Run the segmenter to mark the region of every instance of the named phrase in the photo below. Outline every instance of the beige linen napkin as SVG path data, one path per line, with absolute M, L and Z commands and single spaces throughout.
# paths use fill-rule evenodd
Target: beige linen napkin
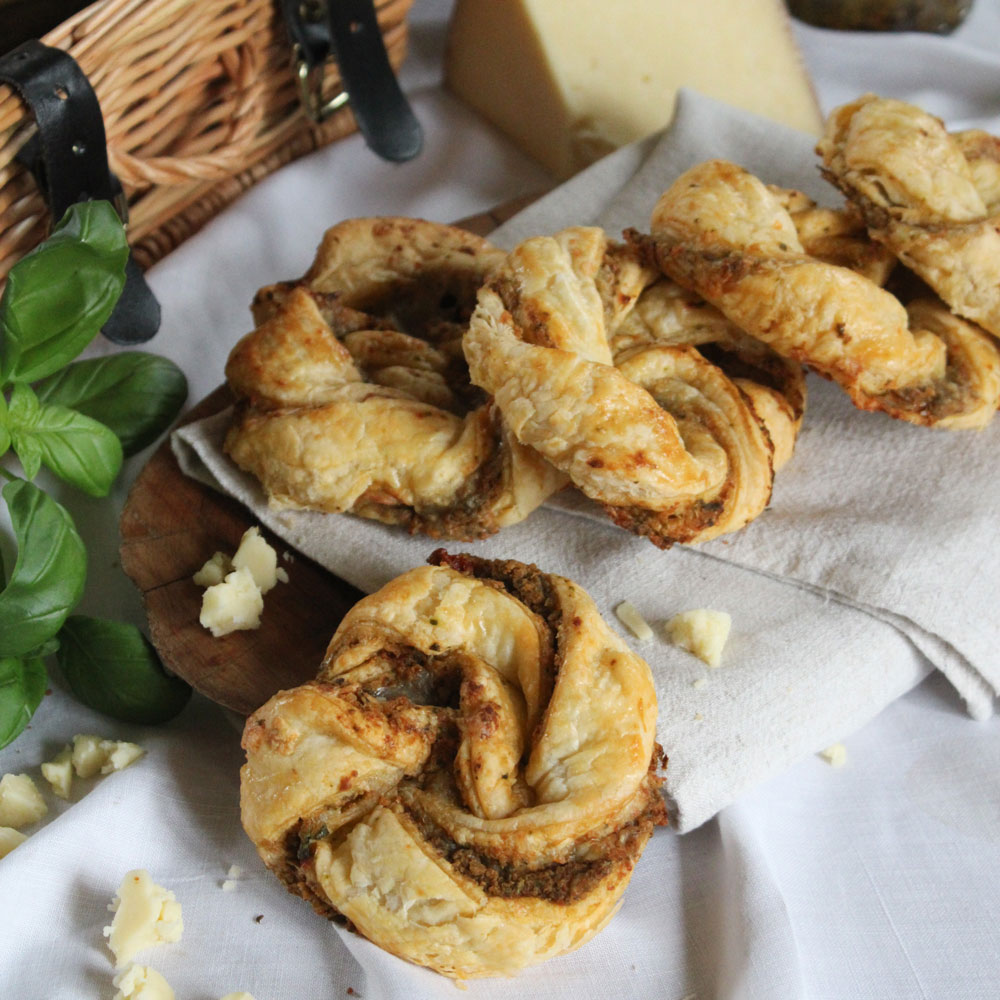
M 1000 679 L 992 614 L 998 592 L 992 554 L 1000 541 L 1000 500 L 992 483 L 999 424 L 981 432 L 945 432 L 913 427 L 853 408 L 837 388 L 813 377 L 805 425 L 793 461 L 779 473 L 770 509 L 741 533 L 698 547 L 662 551 L 602 521 L 581 498 L 568 494 L 485 542 L 449 545 L 489 557 L 522 559 L 576 579 L 653 668 L 660 704 L 658 736 L 669 756 L 666 795 L 679 830 L 694 829 L 757 782 L 854 731 L 924 676 L 930 663 L 945 672 L 977 718 L 990 714 Z M 599 223 L 613 233 L 628 225 L 643 226 L 658 195 L 688 165 L 714 156 L 733 159 L 773 183 L 795 186 L 832 205 L 839 200 L 818 176 L 811 138 L 689 93 L 683 93 L 673 125 L 662 137 L 618 151 L 544 198 L 493 235 L 501 246 L 570 224 Z M 426 559 L 436 543 L 358 518 L 269 510 L 256 482 L 240 473 L 220 452 L 227 416 L 223 414 L 175 433 L 174 446 L 185 470 L 238 498 L 278 535 L 360 589 L 369 590 Z M 706 606 L 731 612 L 734 626 L 722 665 L 714 671 L 664 640 L 661 625 L 676 611 Z M 633 640 L 615 620 L 614 607 L 626 598 L 637 606 L 658 633 L 645 643 Z
M 1000 418 L 984 431 L 948 432 L 910 426 L 882 414 L 859 413 L 835 386 L 812 377 L 806 417 L 794 460 L 777 475 L 770 508 L 753 529 L 701 546 L 698 551 L 839 599 L 899 629 L 953 683 L 974 718 L 990 717 L 1000 688 L 1000 632 L 996 610 L 1000 592 L 996 555 L 1000 545 L 1000 493 L 996 486 L 1000 447 Z M 590 220 L 615 234 L 629 224 L 643 228 L 660 192 L 691 165 L 716 156 L 734 160 L 768 182 L 798 188 L 822 203 L 838 205 L 840 196 L 820 178 L 812 138 L 739 112 L 686 91 L 668 134 L 641 161 L 636 152 L 600 163 L 599 187 L 581 174 L 544 203 L 528 209 L 493 236 L 503 246 L 511 246 L 534 232 L 541 221 L 551 230 L 573 223 L 572 205 L 590 206 Z

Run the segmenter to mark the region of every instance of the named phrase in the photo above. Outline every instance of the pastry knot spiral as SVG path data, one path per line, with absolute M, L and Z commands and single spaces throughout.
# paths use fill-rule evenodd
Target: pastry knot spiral
M 741 527 L 763 510 L 770 496 L 774 465 L 774 437 L 794 437 L 795 409 L 739 385 L 689 343 L 653 331 L 657 321 L 630 319 L 657 276 L 632 248 L 611 244 L 599 228 L 572 228 L 553 236 L 529 239 L 513 250 L 483 288 L 463 343 L 472 381 L 490 393 L 514 436 L 566 474 L 617 523 L 647 537 L 659 546 L 704 540 Z M 627 324 L 631 350 L 620 349 Z M 647 327 L 636 335 L 636 322 Z
M 225 374 L 238 403 L 224 447 L 236 463 L 259 479 L 272 506 L 353 513 L 439 537 L 476 539 L 522 519 L 565 483 L 564 477 L 509 434 L 494 406 L 470 384 L 460 342 L 479 287 L 504 254 L 472 234 L 453 227 L 413 219 L 351 219 L 327 231 L 313 264 L 303 279 L 262 289 L 253 305 L 257 327 L 232 349 Z
M 316 680 L 271 698 L 246 724 L 241 789 L 242 823 L 267 865 L 320 911 L 344 916 L 369 939 L 397 955 L 457 978 L 511 974 L 520 968 L 579 946 L 609 921 L 654 825 L 665 821 L 654 732 L 657 705 L 649 668 L 606 625 L 587 595 L 575 583 L 522 564 L 438 553 L 433 565 L 407 572 L 357 604 L 339 625 Z
M 955 428 L 983 426 L 995 414 L 1000 393 L 1000 355 L 990 337 L 934 300 L 920 299 L 906 308 L 896 297 L 862 274 L 806 253 L 782 198 L 747 171 L 729 162 L 715 160 L 690 168 L 663 194 L 652 213 L 650 245 L 654 259 L 668 276 L 715 305 L 732 323 L 785 357 L 805 364 L 841 385 L 859 408 L 881 411 L 913 423 Z
M 1000 337 L 1000 165 L 1000 141 L 978 130 L 950 135 L 941 120 L 908 103 L 868 94 L 835 110 L 827 120 L 825 132 L 816 149 L 824 164 L 824 173 L 860 211 L 874 239 L 886 245 L 907 266 L 927 282 L 955 312 Z

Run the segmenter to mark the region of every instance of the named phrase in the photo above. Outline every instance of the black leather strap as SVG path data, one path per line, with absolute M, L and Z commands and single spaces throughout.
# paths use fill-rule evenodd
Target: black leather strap
M 128 209 L 120 183 L 109 169 L 103 120 L 95 93 L 77 63 L 65 52 L 33 40 L 24 43 L 0 59 L 0 81 L 11 85 L 30 109 L 38 126 L 37 134 L 20 152 L 17 159 L 33 173 L 54 221 L 60 219 L 72 203 L 103 198 L 115 204 L 125 223 Z M 130 253 L 126 269 L 126 281 L 123 293 L 102 332 L 109 339 L 122 345 L 148 341 L 160 326 L 160 306 Z
M 373 0 L 281 0 L 281 8 L 298 57 L 310 74 L 331 57 L 336 60 L 349 104 L 367 145 L 382 158 L 397 162 L 411 159 L 420 152 L 423 142 L 423 131 L 400 88 L 390 62 L 378 24 Z

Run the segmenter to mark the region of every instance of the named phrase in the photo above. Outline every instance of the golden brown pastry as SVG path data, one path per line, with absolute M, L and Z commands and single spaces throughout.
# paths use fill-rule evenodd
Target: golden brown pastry
M 656 769 L 662 758 L 654 739 L 656 700 L 649 668 L 605 623 L 587 595 L 573 582 L 514 561 L 491 561 L 437 552 L 430 565 L 407 572 L 357 604 L 340 623 L 315 681 L 276 695 L 247 720 L 243 743 L 248 759 L 241 772 L 241 821 L 266 864 L 295 892 L 325 915 L 340 916 L 385 950 L 455 978 L 505 975 L 582 945 L 610 920 L 655 824 L 666 822 Z
M 969 133 L 961 138 L 949 135 L 941 120 L 906 102 L 866 95 L 832 112 L 817 150 L 823 161 L 825 174 L 858 207 L 873 237 L 881 242 L 934 289 L 954 311 L 1000 337 L 1000 217 L 997 213 L 997 169 L 995 153 L 983 133 Z
M 758 413 L 755 399 L 689 344 L 654 343 L 658 336 L 634 330 L 643 320 L 630 319 L 654 274 L 595 228 L 572 228 L 553 236 L 528 239 L 513 251 L 482 291 L 463 343 L 472 381 L 490 393 L 519 442 L 538 451 L 619 524 L 664 547 L 676 542 L 701 541 L 741 527 L 765 508 L 771 492 L 774 448 L 766 421 L 773 418 L 776 428 L 790 422 L 768 398 Z M 620 347 L 616 361 L 610 344 Z M 643 345 L 626 351 L 624 344 Z
M 802 192 L 773 185 L 766 185 L 790 216 L 803 249 L 809 256 L 853 270 L 881 286 L 886 284 L 896 263 L 896 258 L 888 248 L 870 238 L 862 218 L 857 210 L 822 207 Z
M 882 411 L 909 422 L 950 428 L 981 427 L 991 419 L 1000 398 L 1000 355 L 990 337 L 933 301 L 913 302 L 908 311 L 898 299 L 857 272 L 811 257 L 804 251 L 790 215 L 781 202 L 761 181 L 735 164 L 715 160 L 698 165 L 683 174 L 660 199 L 652 215 L 650 240 L 633 233 L 631 238 L 650 247 L 652 256 L 667 275 L 715 305 L 730 321 L 783 356 L 805 364 L 841 385 L 859 408 Z
M 262 288 L 253 307 L 258 326 L 232 350 L 226 369 L 227 380 L 239 402 L 224 446 L 234 461 L 259 479 L 273 507 L 302 508 L 335 513 L 347 511 L 438 537 L 476 539 L 522 519 L 565 483 L 565 478 L 510 434 L 495 407 L 469 383 L 460 343 L 480 283 L 504 255 L 478 237 L 456 228 L 415 219 L 353 219 L 328 230 L 310 269 L 301 281 Z

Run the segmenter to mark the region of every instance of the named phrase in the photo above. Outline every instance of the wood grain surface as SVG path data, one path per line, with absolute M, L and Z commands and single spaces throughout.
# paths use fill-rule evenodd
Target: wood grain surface
M 238 713 L 247 715 L 280 689 L 295 686 L 315 675 L 330 638 L 345 613 L 362 594 L 298 552 L 291 564 L 285 563 L 290 580 L 268 592 L 260 628 L 216 638 L 198 623 L 203 590 L 192 581 L 192 576 L 215 551 L 234 553 L 245 530 L 256 523 L 249 511 L 235 501 L 183 475 L 166 440 L 159 446 L 132 486 L 120 517 L 121 565 L 143 596 L 152 641 L 167 668 L 210 699 Z M 456 224 L 484 236 L 538 196 L 528 196 Z M 186 414 L 181 424 L 198 420 L 224 409 L 232 400 L 223 385 Z M 262 528 L 262 534 L 282 554 L 287 545 Z

